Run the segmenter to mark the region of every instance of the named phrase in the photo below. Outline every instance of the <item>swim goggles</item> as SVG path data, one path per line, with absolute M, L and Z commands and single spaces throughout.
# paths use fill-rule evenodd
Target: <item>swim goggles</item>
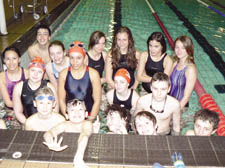
M 29 68 L 36 67 L 41 68 L 39 69 L 45 70 L 45 65 L 38 62 L 30 62 L 29 67 Z
M 39 100 L 43 100 L 47 98 L 49 101 L 54 101 L 55 100 L 54 96 L 45 96 L 41 95 L 39 96 L 38 96 L 34 99 Z
M 73 43 L 71 45 L 70 43 L 70 48 L 73 48 L 75 46 L 82 48 L 86 48 L 85 47 L 83 43 L 76 43 L 78 44 Z

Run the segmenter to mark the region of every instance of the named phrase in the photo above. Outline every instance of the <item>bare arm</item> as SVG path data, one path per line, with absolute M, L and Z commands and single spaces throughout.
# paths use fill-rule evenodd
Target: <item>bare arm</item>
M 111 88 L 115 88 L 114 82 L 112 78 L 113 71 L 112 64 L 111 52 L 107 55 L 106 60 L 105 70 L 106 74 L 106 80 L 108 84 Z
M 74 160 L 74 166 L 77 168 L 82 168 L 86 167 L 86 165 L 83 160 L 84 154 L 85 151 L 88 143 L 88 140 L 92 133 L 92 123 L 87 121 L 86 120 L 83 124 L 81 133 L 80 134 L 78 141 L 76 155 L 75 153 Z
M 143 105 L 143 101 L 142 103 L 143 99 L 141 96 L 138 100 L 136 105 L 136 109 L 134 115 L 135 115 L 139 112 L 143 110 L 144 110 Z
M 58 86 L 57 81 L 54 75 L 52 68 L 51 62 L 49 62 L 46 66 L 46 71 L 48 78 L 54 87 L 55 87 L 56 91 L 57 91 Z
M 5 75 L 4 73 L 6 72 L 1 72 L 0 75 L 0 80 L 1 78 L 0 83 L 0 92 L 2 96 L 2 98 L 6 106 L 9 107 L 13 108 L 13 104 L 12 100 L 11 100 L 6 87 Z
M 139 96 L 135 90 L 133 90 L 132 103 L 132 109 L 131 109 L 133 112 L 136 108 L 137 102 L 139 98 Z
M 61 112 L 65 117 L 66 115 L 66 91 L 64 87 L 65 86 L 66 76 L 68 70 L 66 69 L 62 71 L 61 70 L 59 77 L 58 89 L 59 103 L 60 108 Z
M 5 123 L 1 118 L 0 120 L 0 129 L 6 129 L 6 127 Z
M 26 120 L 26 118 L 24 114 L 23 113 L 23 107 L 22 103 L 21 98 L 22 91 L 23 81 L 19 82 L 19 83 L 15 85 L 13 92 L 13 107 L 15 115 L 17 119 L 20 123 L 25 124 Z
M 91 116 L 96 117 L 98 114 L 100 106 L 101 100 L 101 84 L 100 77 L 98 72 L 92 68 L 88 68 L 90 69 L 90 78 L 93 90 L 92 96 L 94 101 L 94 103 L 92 107 L 91 114 Z
M 107 100 L 109 104 L 113 104 L 114 93 L 115 89 L 113 89 L 109 90 L 106 94 Z
M 197 72 L 196 68 L 194 64 L 190 65 L 188 65 L 188 67 L 185 73 L 186 79 L 186 84 L 184 92 L 184 95 L 181 101 L 180 100 L 181 108 L 182 109 L 183 109 L 189 100 L 195 85 L 197 78 Z
M 164 65 L 164 73 L 168 75 L 169 77 L 171 75 L 173 66 L 173 62 L 170 56 L 168 54 L 164 60 L 163 67 Z
M 53 110 L 55 110 L 53 111 L 58 113 L 59 111 L 59 105 L 58 96 L 54 86 L 50 83 L 48 81 L 47 86 L 53 91 L 56 102 L 56 105 Z
M 152 78 L 150 76 L 146 75 L 145 70 L 145 65 L 147 61 L 148 54 L 149 53 L 146 52 L 142 53 L 140 57 L 138 66 L 137 71 L 137 80 L 140 82 L 146 82 L 146 83 L 151 81 Z
M 31 117 L 33 116 L 31 116 L 26 120 L 25 125 L 25 130 L 33 130 L 32 125 L 33 121 L 32 123 L 32 118 Z
M 135 90 L 138 86 L 139 82 L 137 78 L 137 72 L 139 64 L 141 53 L 142 52 L 136 51 L 137 67 L 136 68 L 135 81 L 132 87 L 132 89 L 134 89 Z
M 107 82 L 106 79 L 105 75 L 106 77 L 106 74 L 104 73 L 101 79 L 101 84 L 103 84 Z M 106 65 L 106 61 L 107 53 L 104 51 L 102 52 L 105 65 Z M 106 66 L 104 66 L 104 72 L 106 72 Z
M 175 102 L 177 103 L 173 103 L 174 110 L 172 116 L 173 114 L 173 130 L 175 135 L 179 135 L 180 131 L 180 121 L 181 115 L 180 106 L 179 102 Z

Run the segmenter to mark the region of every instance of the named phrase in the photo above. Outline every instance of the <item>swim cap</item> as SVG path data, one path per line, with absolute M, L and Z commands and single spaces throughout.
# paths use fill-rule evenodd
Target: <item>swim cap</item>
M 68 50 L 69 54 L 73 52 L 77 52 L 84 56 L 86 55 L 86 52 L 85 51 L 83 42 L 79 41 L 75 41 L 70 45 L 69 52 Z
M 124 68 L 119 69 L 116 73 L 115 76 L 115 77 L 118 76 L 120 76 L 126 79 L 129 84 L 131 79 L 129 72 Z
M 44 72 L 45 70 L 45 64 L 42 59 L 41 57 L 36 57 L 30 62 L 29 67 L 29 68 L 36 67 L 37 67 L 43 70 Z

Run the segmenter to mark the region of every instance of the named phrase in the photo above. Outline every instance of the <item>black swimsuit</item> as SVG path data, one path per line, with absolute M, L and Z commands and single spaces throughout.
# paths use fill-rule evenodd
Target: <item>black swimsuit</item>
M 28 82 L 28 80 L 25 80 L 23 83 L 22 91 L 21 95 L 21 99 L 23 106 L 23 112 L 26 117 L 27 118 L 31 116 L 33 114 L 37 112 L 37 110 L 35 106 L 34 108 L 33 102 L 35 93 L 38 89 L 42 88 L 47 85 L 48 82 L 46 80 L 42 80 L 41 83 L 41 84 L 36 90 L 32 90 L 29 85 Z
M 153 75 L 157 72 L 164 72 L 164 68 L 163 66 L 164 60 L 167 54 L 165 54 L 161 60 L 157 62 L 154 62 L 151 57 L 149 53 L 148 55 L 148 58 L 146 63 L 145 66 L 145 71 L 148 76 L 153 77 Z M 151 93 L 150 84 L 150 82 L 147 83 L 143 82 L 142 81 L 142 85 L 146 92 L 147 91 L 149 93 Z
M 113 74 L 112 78 L 113 77 L 112 79 L 114 79 L 115 74 L 117 71 L 118 70 L 121 68 L 124 68 L 129 72 L 131 79 L 129 86 L 130 89 L 131 85 L 132 87 L 135 81 L 135 72 L 136 68 L 131 68 L 127 66 L 126 54 L 122 54 L 120 59 L 118 67 L 114 68 L 113 70 Z
M 105 63 L 102 53 L 101 52 L 101 56 L 100 59 L 96 61 L 97 60 L 94 60 L 90 57 L 88 53 L 86 53 L 88 57 L 88 66 L 93 68 L 98 71 L 101 78 L 102 78 L 104 69 Z
M 68 68 L 68 71 L 65 84 L 66 96 L 67 101 L 74 99 L 78 99 L 85 102 L 85 104 L 86 108 L 89 113 L 91 112 L 94 101 L 92 97 L 92 85 L 90 80 L 89 71 L 89 69 L 87 65 L 86 70 L 84 76 L 80 79 L 74 79 L 71 73 L 71 67 Z
M 132 103 L 133 89 L 131 89 L 131 91 L 130 95 L 127 100 L 121 101 L 123 100 L 119 100 L 116 94 L 116 91 L 114 91 L 113 102 L 113 104 L 116 104 L 124 107 L 129 110 L 132 108 Z

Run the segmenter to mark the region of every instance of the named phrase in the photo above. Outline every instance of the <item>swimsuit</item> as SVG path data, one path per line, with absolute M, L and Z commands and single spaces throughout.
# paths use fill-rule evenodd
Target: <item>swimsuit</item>
M 172 73 L 170 77 L 171 83 L 171 88 L 170 95 L 174 97 L 178 100 L 181 101 L 184 95 L 184 91 L 186 84 L 186 79 L 185 72 L 187 68 L 187 66 L 183 67 L 185 68 L 181 70 L 177 70 L 177 64 L 174 68 Z
M 78 99 L 85 102 L 85 104 L 86 108 L 89 113 L 91 112 L 94 101 L 92 97 L 92 86 L 89 73 L 89 69 L 87 65 L 86 70 L 84 76 L 80 79 L 74 79 L 71 73 L 71 67 L 68 68 L 68 71 L 65 84 L 66 96 L 66 100 L 68 101 L 74 99 Z
M 103 56 L 101 52 L 101 57 L 97 61 L 92 59 L 87 52 L 88 60 L 88 66 L 93 68 L 98 71 L 99 74 L 102 79 L 104 68 L 105 62 Z
M 112 76 L 114 80 L 115 72 L 116 74 L 117 70 L 121 69 L 119 68 L 124 68 L 129 72 L 131 79 L 129 86 L 130 89 L 131 85 L 132 87 L 135 81 L 135 74 L 134 76 L 136 68 L 131 68 L 127 66 L 126 54 L 122 54 L 120 59 L 118 67 L 117 67 L 113 69 L 113 74 Z
M 148 55 L 148 58 L 146 63 L 145 66 L 145 71 L 148 76 L 153 77 L 154 74 L 158 72 L 164 72 L 164 68 L 163 66 L 164 60 L 167 54 L 165 54 L 161 60 L 157 62 L 154 62 L 151 57 L 149 53 Z M 147 83 L 143 82 L 142 81 L 142 85 L 146 92 L 147 91 L 149 93 L 151 93 L 150 84 L 150 82 Z
M 28 82 L 28 80 L 25 80 L 23 83 L 22 91 L 21 95 L 21 99 L 23 107 L 23 112 L 27 119 L 29 117 L 33 114 L 37 112 L 36 106 L 35 108 L 33 102 L 36 91 L 45 86 L 47 86 L 47 82 L 48 83 L 46 80 L 42 80 L 41 83 L 41 84 L 36 90 L 32 90 L 29 85 Z
M 127 100 L 119 100 L 116 94 L 116 91 L 114 90 L 113 104 L 116 104 L 126 108 L 126 109 L 130 110 L 132 107 L 132 103 L 133 89 L 131 89 L 131 92 Z
M 60 71 L 59 71 L 55 68 L 55 64 L 52 62 L 51 62 L 53 73 L 56 79 L 58 80 Z M 70 64 L 68 61 L 68 68 Z
M 25 80 L 25 76 L 24 69 L 21 67 L 22 72 L 21 77 L 18 81 L 12 81 L 9 79 L 7 73 L 7 69 L 5 72 L 5 76 L 6 86 L 8 93 L 10 97 L 10 100 L 12 100 L 14 86 L 21 81 L 24 81 Z

